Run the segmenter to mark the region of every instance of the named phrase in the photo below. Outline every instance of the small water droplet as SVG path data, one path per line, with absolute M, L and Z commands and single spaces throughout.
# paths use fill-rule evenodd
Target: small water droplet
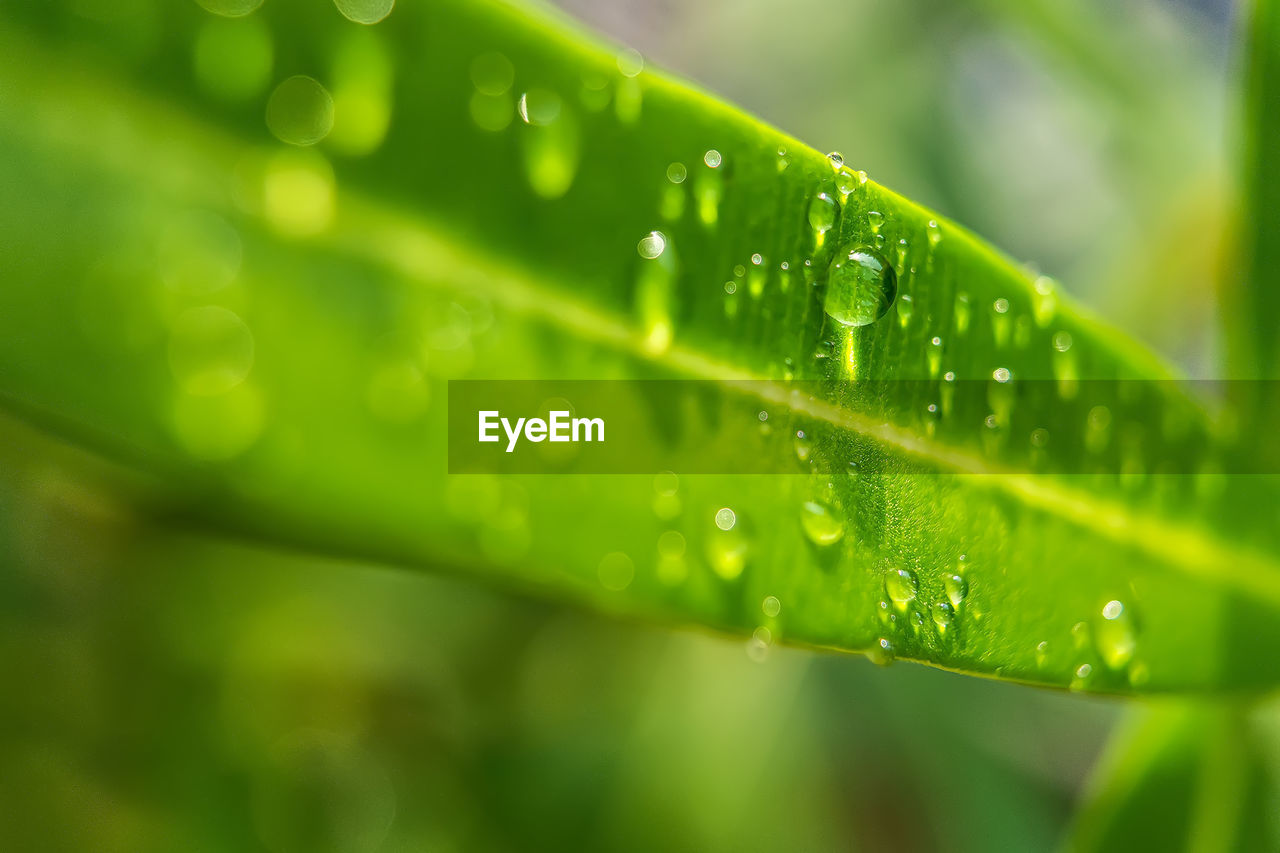
M 805 501 L 801 508 L 801 523 L 807 538 L 816 545 L 823 547 L 834 545 L 843 538 L 845 531 L 844 521 L 837 511 L 823 503 L 815 501 Z
M 1047 641 L 1042 641 L 1037 644 L 1035 654 L 1036 664 L 1038 668 L 1043 669 L 1048 665 L 1050 645 Z
M 1071 334 L 1064 330 L 1054 334 L 1052 342 L 1054 348 L 1057 352 L 1064 353 L 1070 350 L 1073 342 Z
M 914 310 L 914 302 L 912 298 L 909 294 L 903 294 L 898 301 L 897 306 L 897 313 L 900 326 L 905 329 L 909 326 Z
M 643 57 L 639 52 L 630 47 L 619 52 L 616 57 L 616 64 L 619 71 L 624 77 L 633 78 L 639 75 L 643 69 L 645 64 Z
M 845 170 L 841 170 L 836 177 L 836 186 L 838 191 L 845 200 L 859 184 L 856 177 L 852 172 Z
M 883 214 L 877 211 L 868 211 L 867 216 L 868 224 L 873 234 L 878 234 L 883 223 L 884 219 Z
M 669 181 L 674 184 L 680 184 L 687 178 L 687 169 L 683 163 L 677 162 L 673 162 L 668 167 L 666 171 L 666 175 Z
M 765 598 L 762 603 L 762 611 L 768 618 L 775 618 L 779 615 L 781 608 L 780 600 L 775 596 L 770 595 Z
M 666 247 L 666 240 L 664 235 L 658 231 L 652 231 L 640 240 L 637 246 L 638 252 L 642 258 L 649 259 L 653 259 L 657 258 L 662 254 Z
M 736 282 L 729 280 L 724 283 L 724 289 L 725 293 L 731 295 L 735 294 L 737 290 L 737 286 Z
M 931 378 L 936 378 L 940 372 L 942 353 L 942 341 L 941 337 L 935 336 L 930 339 L 926 354 L 929 374 Z
M 717 150 L 711 149 L 706 151 L 703 158 L 705 164 L 711 168 L 718 168 L 722 162 L 722 154 Z
M 1011 372 L 1006 368 L 1000 367 L 993 370 L 993 378 L 996 382 L 1001 384 L 1008 383 L 1012 377 Z
M 834 226 L 837 212 L 836 203 L 827 193 L 820 193 L 811 200 L 808 210 L 808 221 L 812 228 L 820 235 L 824 234 Z
M 935 247 L 942 241 L 942 234 L 939 224 L 934 220 L 929 220 L 926 226 L 927 239 L 930 247 Z
M 266 110 L 266 123 L 273 134 L 283 142 L 299 146 L 309 146 L 321 141 L 331 132 L 334 122 L 334 104 L 332 96 L 319 82 L 309 76 L 297 75 L 288 78 L 279 84 L 270 96 Z
M 793 443 L 793 447 L 797 458 L 801 463 L 807 463 L 811 457 L 812 451 L 812 443 L 807 433 L 803 430 L 798 430 L 795 434 Z
M 827 158 L 834 170 L 838 171 L 844 166 L 844 159 L 842 154 L 836 150 L 827 154 Z
M 737 520 L 736 513 L 731 508 L 723 507 L 718 510 L 714 517 L 715 524 L 720 530 L 727 531 L 734 528 Z
M 370 25 L 378 23 L 391 14 L 395 4 L 395 0 L 334 0 L 336 6 L 343 16 L 355 23 Z
M 897 295 L 896 272 L 881 258 L 869 250 L 861 249 L 838 256 L 829 269 L 824 310 L 831 318 L 842 325 L 858 327 L 869 325 L 884 316 L 892 306 Z
M 931 614 L 935 625 L 940 635 L 946 635 L 948 631 L 952 628 L 955 620 L 955 611 L 953 605 L 946 601 L 940 601 L 934 603 L 931 608 Z
M 751 264 L 758 266 L 763 263 L 763 259 L 762 254 L 756 253 L 751 256 Z
M 958 292 L 955 297 L 954 310 L 954 324 L 957 335 L 964 335 L 967 331 L 969 326 L 971 313 L 969 296 L 963 292 Z
M 1094 641 L 1097 652 L 1107 666 L 1113 670 L 1122 669 L 1132 658 L 1136 649 L 1137 639 L 1135 624 L 1131 610 L 1118 600 L 1111 600 L 1104 605 L 1101 611 L 1101 620 L 1097 621 L 1094 627 Z
M 877 665 L 883 666 L 887 666 L 893 662 L 895 657 L 895 649 L 889 639 L 881 637 L 868 653 L 869 659 Z

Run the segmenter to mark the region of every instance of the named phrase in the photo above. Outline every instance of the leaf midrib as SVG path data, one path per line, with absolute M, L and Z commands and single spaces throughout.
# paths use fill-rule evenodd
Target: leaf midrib
M 639 332 L 618 314 L 568 298 L 561 288 L 477 250 L 469 237 L 351 191 L 337 189 L 336 218 L 325 236 L 304 240 L 396 272 L 431 288 L 442 279 L 488 294 L 501 304 L 598 344 L 635 356 L 690 378 L 712 381 L 740 394 L 747 386 L 761 402 L 784 406 L 813 419 L 865 436 L 903 455 L 935 465 L 941 474 L 965 475 L 967 484 L 1002 494 L 1112 542 L 1138 548 L 1188 577 L 1211 580 L 1280 604 L 1280 565 L 1270 556 L 1226 543 L 1201 527 L 1189 527 L 1068 486 L 1050 475 L 1033 475 L 1002 467 L 965 451 L 920 438 L 912 432 L 820 400 L 795 399 L 786 383 L 739 368 L 677 342 L 656 357 L 645 349 Z M 45 121 L 40 139 L 77 152 L 126 177 L 154 181 L 153 167 L 160 162 L 190 161 L 183 174 L 230 174 L 239 160 L 254 148 L 243 140 L 123 86 L 104 86 L 105 74 L 84 72 L 65 56 L 50 57 L 0 28 L 0 44 L 14 61 L 5 71 L 7 78 L 24 77 L 20 85 L 0 90 L 5 102 L 22 97 L 21 84 L 27 85 L 25 108 Z M 120 132 L 120 106 L 128 110 L 151 157 L 130 146 L 126 157 L 110 157 L 94 140 Z M 75 128 L 47 114 L 51 103 L 61 117 L 67 104 L 74 103 Z M 212 192 L 201 202 L 225 207 L 225 198 Z M 795 154 L 821 158 L 819 151 L 796 144 Z M 972 245 L 1003 264 L 994 250 L 973 239 Z M 97 133 L 85 125 L 97 122 Z M 912 203 L 895 196 L 904 207 Z

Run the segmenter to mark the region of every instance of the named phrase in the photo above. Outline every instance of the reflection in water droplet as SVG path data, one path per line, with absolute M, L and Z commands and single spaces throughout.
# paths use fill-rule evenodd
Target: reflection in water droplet
M 356 23 L 370 25 L 378 23 L 391 14 L 395 4 L 395 0 L 334 0 L 336 6 L 343 16 Z
M 885 315 L 893 304 L 897 294 L 896 273 L 882 258 L 866 249 L 860 249 L 838 256 L 829 269 L 823 310 L 834 320 L 844 325 L 857 327 L 869 325 Z
M 266 123 L 273 134 L 282 141 L 293 145 L 304 146 L 312 145 L 324 139 L 332 129 L 334 120 L 334 104 L 330 93 L 315 79 L 300 74 L 284 80 L 276 87 L 269 99 L 266 110 Z
M 816 545 L 824 547 L 836 544 L 843 538 L 845 531 L 844 519 L 833 508 L 823 503 L 814 501 L 805 501 L 801 507 L 801 523 L 807 538 Z

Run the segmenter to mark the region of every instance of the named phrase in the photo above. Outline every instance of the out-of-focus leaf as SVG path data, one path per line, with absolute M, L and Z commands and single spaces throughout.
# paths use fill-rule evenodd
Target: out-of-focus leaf
M 1248 29 L 1241 187 L 1243 198 L 1240 257 L 1237 285 L 1225 293 L 1233 309 L 1228 338 L 1235 374 L 1252 379 L 1273 379 L 1280 375 L 1280 179 L 1280 166 L 1275 153 L 1280 143 L 1280 9 L 1273 0 L 1256 0 L 1246 4 Z M 1240 399 L 1245 427 L 1262 435 L 1273 434 L 1280 421 L 1280 398 L 1270 382 L 1243 386 L 1251 391 Z M 1263 442 L 1260 451 L 1274 461 L 1279 453 L 1274 442 Z
M 1214 475 L 1217 445 L 1210 422 L 1171 384 L 1111 382 L 1167 377 L 1149 354 L 1071 308 L 1053 281 L 1029 275 L 964 231 L 745 115 L 526 9 L 477 1 L 406 5 L 370 29 L 321 4 L 275 0 L 247 17 L 223 20 L 196 7 L 138 0 L 129 21 L 88 22 L 80 6 L 21 8 L 0 29 L 0 267 L 0 392 L 11 411 L 152 474 L 158 484 L 146 501 L 178 521 L 299 546 L 457 571 L 634 616 L 692 623 L 783 642 L 856 650 L 1029 682 L 1109 692 L 1268 686 L 1280 676 L 1280 658 L 1255 652 L 1280 646 L 1280 574 L 1272 555 L 1268 483 L 1241 486 Z M 748 448 L 795 471 L 791 476 L 446 476 L 446 382 L 449 378 L 705 379 L 704 414 L 723 446 Z M 829 273 L 856 250 L 883 259 L 888 311 L 865 326 L 850 325 Z M 954 382 L 990 386 L 981 412 L 948 408 Z M 53 45 L 79 39 L 96 46 L 94 61 Z M 755 380 L 759 398 L 745 401 L 727 380 Z M 1203 471 L 1193 477 L 1157 474 L 1169 461 Z M 858 379 L 889 381 L 869 399 Z M 694 426 L 676 425 L 672 442 L 688 441 Z M 818 392 L 792 396 L 797 379 Z
M 1064 850 L 1081 853 L 1151 849 L 1197 853 L 1222 850 L 1261 851 L 1275 848 L 1266 802 L 1267 776 L 1264 764 L 1251 735 L 1246 714 L 1239 707 L 1200 705 L 1192 703 L 1165 703 L 1135 709 L 1128 725 L 1119 729 L 1095 773 L 1086 803 L 1078 814 Z

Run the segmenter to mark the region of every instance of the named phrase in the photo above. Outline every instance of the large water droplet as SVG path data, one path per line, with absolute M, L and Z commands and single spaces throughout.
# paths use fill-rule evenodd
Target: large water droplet
M 808 221 L 815 231 L 822 234 L 831 229 L 835 223 L 837 210 L 835 201 L 826 193 L 820 193 L 811 200 L 808 210 Z
M 801 505 L 801 521 L 805 534 L 812 543 L 823 547 L 836 544 L 843 538 L 845 531 L 844 521 L 837 511 L 824 503 L 808 500 Z
M 279 84 L 271 95 L 266 108 L 266 123 L 274 135 L 284 142 L 300 146 L 312 145 L 324 139 L 332 129 L 334 121 L 334 103 L 330 93 L 318 82 L 310 77 L 299 75 L 288 78 Z
M 884 316 L 893 304 L 897 294 L 896 275 L 889 263 L 868 249 L 857 249 L 839 257 L 830 265 L 823 311 L 842 325 L 859 327 L 869 325 Z
M 960 574 L 947 574 L 944 578 L 944 587 L 948 598 L 954 607 L 959 608 L 965 599 L 968 593 L 968 583 Z
M 885 576 L 885 587 L 886 593 L 893 602 L 901 608 L 915 599 L 918 591 L 918 585 L 915 574 L 909 570 L 903 569 L 890 569 Z

